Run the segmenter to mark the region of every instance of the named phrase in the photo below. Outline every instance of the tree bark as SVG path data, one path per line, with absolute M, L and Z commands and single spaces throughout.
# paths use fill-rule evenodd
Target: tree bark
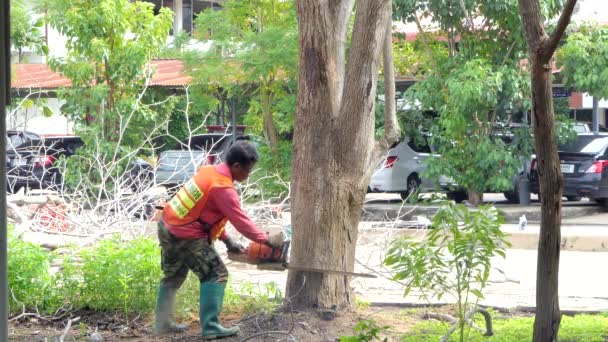
M 531 70 L 535 141 L 538 170 L 540 178 L 541 212 L 541 224 L 537 260 L 536 311 L 534 326 L 533 341 L 552 342 L 557 340 L 561 314 L 559 306 L 558 279 L 561 236 L 561 213 L 563 182 L 557 148 L 552 94 L 551 59 L 559 41 L 569 22 L 576 0 L 568 0 L 554 33 L 550 36 L 546 34 L 538 0 L 519 0 L 520 13 L 528 46 Z
M 354 28 L 348 61 L 345 67 L 345 47 L 348 22 L 355 0 L 300 0 L 296 2 L 300 35 L 300 70 L 294 130 L 292 186 L 292 214 L 293 236 L 290 264 L 316 268 L 352 271 L 361 210 L 368 183 L 375 165 L 376 151 L 383 147 L 374 141 L 374 104 L 380 52 L 384 41 L 391 2 L 387 0 L 375 1 L 358 1 Z M 350 306 L 354 301 L 349 277 L 319 273 L 289 271 L 287 293 L 296 307 L 332 308 Z M 384 129 L 392 134 L 396 128 Z

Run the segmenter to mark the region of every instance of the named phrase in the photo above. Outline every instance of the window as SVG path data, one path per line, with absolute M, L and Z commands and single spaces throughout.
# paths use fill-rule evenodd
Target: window
M 430 147 L 429 145 L 426 137 L 421 137 L 417 139 L 412 139 L 408 142 L 408 146 L 413 150 L 418 153 L 431 153 Z

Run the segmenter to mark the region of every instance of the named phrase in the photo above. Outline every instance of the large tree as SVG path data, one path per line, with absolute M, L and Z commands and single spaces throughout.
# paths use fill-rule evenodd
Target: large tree
M 358 228 L 362 205 L 371 174 L 382 154 L 400 135 L 393 110 L 387 110 L 384 136 L 378 143 L 374 139 L 374 104 L 380 57 L 386 33 L 391 7 L 390 0 L 357 0 L 354 23 L 350 45 L 347 50 L 349 24 L 355 0 L 297 0 L 300 54 L 297 105 L 294 130 L 292 176 L 292 208 L 293 242 L 290 263 L 302 266 L 353 271 Z M 295 306 L 326 308 L 348 306 L 355 302 L 349 277 L 330 274 L 290 271 L 288 278 L 288 296 L 298 294 L 293 299 Z
M 255 131 L 259 129 L 264 136 L 272 153 L 277 155 L 279 147 L 279 134 L 292 130 L 297 68 L 297 25 L 293 1 L 264 0 L 248 1 L 231 0 L 225 2 L 221 11 L 210 9 L 200 14 L 195 21 L 197 27 L 195 37 L 207 42 L 212 42 L 212 48 L 207 52 L 198 54 L 189 64 L 196 83 L 206 86 L 213 85 L 234 98 L 239 95 L 248 98 L 249 106 L 247 122 Z
M 45 43 L 45 39 L 40 29 L 43 25 L 43 20 L 41 19 L 35 20 L 31 11 L 30 11 L 19 1 L 14 1 L 10 4 L 12 5 L 11 18 L 11 29 L 10 40 L 11 44 L 17 51 L 17 63 L 21 63 L 23 61 L 24 51 L 22 50 L 29 48 L 35 53 L 48 55 L 48 48 Z
M 558 21 L 555 29 L 550 36 L 546 32 L 539 0 L 519 0 L 520 15 L 526 37 L 531 68 L 532 94 L 535 141 L 538 170 L 540 178 L 541 212 L 541 222 L 537 260 L 536 307 L 533 341 L 552 342 L 557 340 L 561 316 L 558 292 L 558 281 L 561 235 L 561 216 L 563 181 L 558 154 L 552 94 L 552 57 L 564 32 L 570 21 L 577 0 L 568 0 Z
M 67 102 L 62 110 L 76 123 L 77 128 L 89 131 L 87 136 L 93 135 L 107 141 L 126 143 L 130 145 L 138 145 L 141 138 L 141 132 L 148 130 L 151 123 L 162 120 L 152 108 L 139 104 L 141 93 L 145 86 L 145 82 L 153 73 L 148 64 L 165 43 L 172 23 L 172 12 L 164 7 L 157 16 L 153 12 L 154 5 L 147 2 L 123 0 L 62 0 L 54 1 L 46 0 L 48 23 L 67 37 L 66 46 L 67 56 L 50 58 L 49 64 L 53 70 L 60 72 L 72 82 L 70 88 L 63 89 L 58 95 Z
M 516 144 L 506 144 L 503 139 L 498 139 L 496 132 L 502 125 L 510 123 L 521 112 L 529 110 L 529 78 L 527 72 L 520 67 L 520 60 L 525 57 L 526 45 L 518 15 L 516 2 L 511 0 L 464 0 L 456 1 L 434 0 L 394 0 L 395 18 L 416 23 L 419 31 L 418 40 L 412 47 L 428 60 L 420 70 L 422 80 L 408 90 L 406 94 L 410 104 L 418 104 L 418 110 L 423 112 L 432 111 L 437 113 L 429 128 L 443 158 L 429 159 L 428 177 L 438 180 L 440 176 L 449 176 L 462 188 L 467 190 L 469 201 L 479 203 L 485 191 L 503 191 L 510 200 L 518 199 L 512 188 L 512 178 L 532 152 L 527 130 L 517 130 Z M 561 0 L 543 0 L 543 14 L 550 16 L 557 12 Z M 431 29 L 423 27 L 420 21 L 422 17 L 432 21 Z M 419 127 L 403 127 L 407 131 L 415 134 Z

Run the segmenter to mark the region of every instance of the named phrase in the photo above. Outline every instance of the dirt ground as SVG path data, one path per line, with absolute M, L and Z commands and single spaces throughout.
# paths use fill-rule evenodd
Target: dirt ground
M 415 310 L 391 307 L 369 307 L 336 312 L 334 320 L 324 320 L 317 311 L 299 312 L 284 311 L 271 314 L 259 314 L 243 318 L 231 317 L 223 317 L 224 326 L 238 325 L 242 332 L 236 337 L 222 339 L 223 342 L 250 341 L 291 341 L 322 342 L 337 341 L 340 336 L 355 335 L 353 328 L 361 319 L 374 319 L 379 326 L 391 326 L 388 336 L 389 341 L 396 341 L 398 336 L 403 335 L 412 325 L 421 320 L 422 309 Z M 193 318 L 188 333 L 156 336 L 151 333 L 153 317 L 129 317 L 128 323 L 122 315 L 111 315 L 93 312 L 72 313 L 72 317 L 80 316 L 80 322 L 73 323 L 64 341 L 91 341 L 91 334 L 96 332 L 102 336 L 104 341 L 201 341 L 199 323 Z M 10 327 L 9 341 L 47 342 L 59 341 L 64 332 L 67 320 L 52 322 L 29 318 L 19 322 L 13 321 Z M 253 336 L 261 332 L 278 331 L 273 335 Z

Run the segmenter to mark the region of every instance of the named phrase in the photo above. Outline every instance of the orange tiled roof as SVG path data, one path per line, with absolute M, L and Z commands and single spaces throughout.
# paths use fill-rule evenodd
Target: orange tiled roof
M 53 71 L 45 64 L 16 64 L 14 73 L 11 82 L 11 89 L 56 89 L 62 87 L 70 87 L 71 81 L 59 73 Z M 184 66 L 182 60 L 172 59 L 161 59 L 150 62 L 156 70 L 148 86 L 171 87 L 177 87 L 187 85 L 191 82 L 191 77 L 183 73 Z

